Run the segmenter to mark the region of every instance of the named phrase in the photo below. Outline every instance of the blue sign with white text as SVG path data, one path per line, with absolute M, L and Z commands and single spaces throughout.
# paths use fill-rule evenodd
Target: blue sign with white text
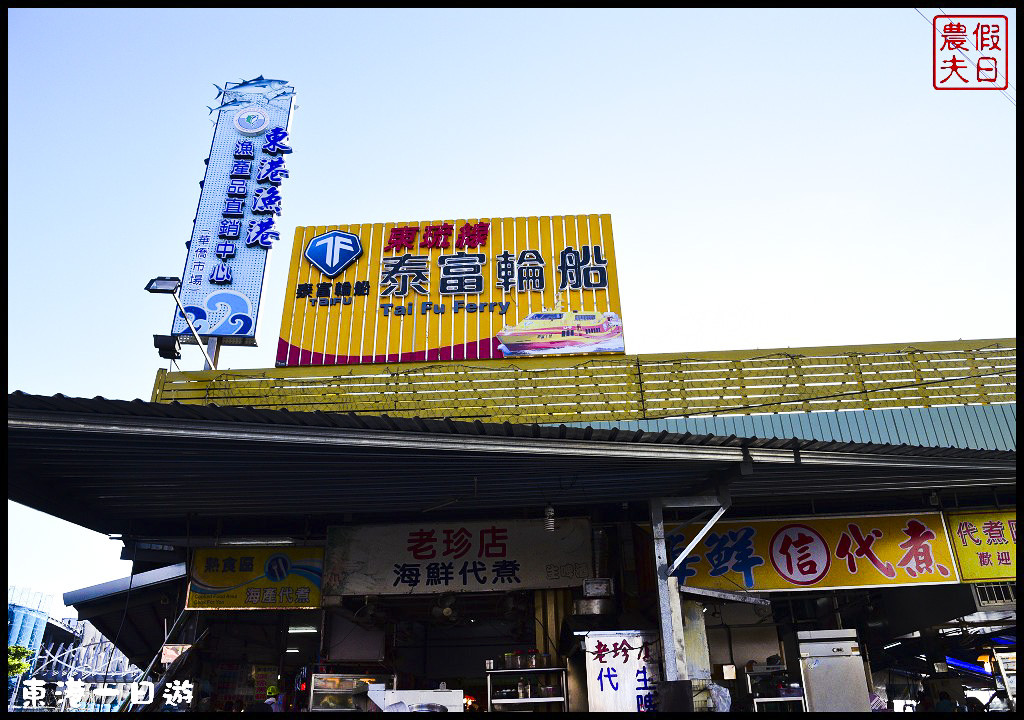
M 276 223 L 282 211 L 283 200 L 280 185 L 289 176 L 285 156 L 292 152 L 287 130 L 294 91 L 284 80 L 258 78 L 217 87 L 219 107 L 209 107 L 211 115 L 217 112 L 213 139 L 183 274 L 180 297 L 184 309 L 200 337 L 217 337 L 225 344 L 256 345 L 256 323 L 261 302 L 267 256 L 280 236 Z M 184 343 L 194 342 L 184 315 L 176 311 L 171 332 Z

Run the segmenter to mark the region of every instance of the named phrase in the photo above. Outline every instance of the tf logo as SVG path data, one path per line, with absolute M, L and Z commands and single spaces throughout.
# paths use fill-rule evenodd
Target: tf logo
M 359 237 L 350 233 L 339 231 L 331 231 L 311 239 L 305 251 L 305 257 L 326 276 L 333 278 L 343 271 L 360 257 L 362 253 L 362 247 Z

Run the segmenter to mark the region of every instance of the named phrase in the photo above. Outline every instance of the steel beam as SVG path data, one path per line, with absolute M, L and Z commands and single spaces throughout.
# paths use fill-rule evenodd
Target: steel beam
M 769 599 L 746 593 L 740 593 L 687 586 L 680 586 L 679 591 L 683 594 L 706 597 L 733 602 L 739 602 L 769 607 L 771 603 Z
M 671 575 L 690 551 L 705 535 L 731 504 L 726 486 L 723 482 L 718 487 L 718 494 L 709 496 L 654 498 L 650 500 L 650 511 L 655 558 L 655 566 L 658 586 L 659 616 L 663 653 L 665 680 L 672 681 L 680 679 L 680 675 L 685 673 L 685 649 L 681 632 L 682 622 L 678 584 L 672 581 Z M 702 508 L 715 507 L 717 511 L 694 536 L 686 550 L 670 566 L 669 562 L 664 521 L 664 509 Z

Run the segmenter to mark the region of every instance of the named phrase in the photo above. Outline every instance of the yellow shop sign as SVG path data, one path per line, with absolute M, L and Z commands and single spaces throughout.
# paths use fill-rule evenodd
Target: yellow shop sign
M 186 608 L 198 610 L 247 609 L 314 609 L 320 607 L 323 569 L 323 547 L 289 547 L 232 546 L 196 550 L 191 571 Z
M 1016 580 L 1016 513 L 1015 509 L 946 513 L 948 529 L 961 576 L 965 582 Z
M 718 590 L 758 592 L 767 591 L 952 583 L 959 582 L 945 526 L 939 512 L 913 514 L 822 517 L 717 522 L 674 573 L 682 585 Z M 677 557 L 688 543 L 686 536 L 669 534 L 666 538 L 670 557 Z

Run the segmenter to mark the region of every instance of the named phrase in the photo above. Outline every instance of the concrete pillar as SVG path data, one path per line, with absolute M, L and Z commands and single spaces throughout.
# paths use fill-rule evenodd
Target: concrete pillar
M 687 671 L 687 659 L 688 648 L 685 641 L 684 620 L 681 597 L 679 591 L 678 579 L 670 576 L 667 580 L 667 595 L 668 607 L 671 618 L 671 634 L 674 651 L 676 678 L 682 680 L 691 678 Z M 666 674 L 670 670 L 666 668 Z
M 691 680 L 694 697 L 694 709 L 698 711 L 711 709 L 711 698 L 706 686 L 711 680 L 711 669 L 709 648 L 704 617 L 704 605 L 700 602 L 692 600 L 681 600 L 681 606 L 683 621 L 682 636 L 686 650 L 685 657 L 686 677 Z

